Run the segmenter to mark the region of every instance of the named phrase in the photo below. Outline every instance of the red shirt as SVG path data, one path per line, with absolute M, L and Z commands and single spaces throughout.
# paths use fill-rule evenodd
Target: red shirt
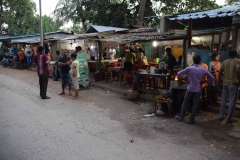
M 34 58 L 34 63 L 38 64 L 37 65 L 37 69 L 38 75 L 42 75 L 43 74 L 48 73 L 48 59 L 47 55 L 42 52 L 42 53 L 37 54 Z

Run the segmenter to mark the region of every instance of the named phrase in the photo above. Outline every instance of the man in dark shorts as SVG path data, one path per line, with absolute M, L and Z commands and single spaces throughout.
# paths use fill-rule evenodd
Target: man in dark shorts
M 63 55 L 59 60 L 58 62 L 58 66 L 62 67 L 61 68 L 61 75 L 62 89 L 62 93 L 58 94 L 60 95 L 64 95 L 65 93 L 65 81 L 68 84 L 69 88 L 69 96 L 71 96 L 72 95 L 71 90 L 72 82 L 71 77 L 69 73 L 70 69 L 70 63 L 71 61 L 69 56 L 68 58 L 68 54 L 66 50 L 64 50 Z

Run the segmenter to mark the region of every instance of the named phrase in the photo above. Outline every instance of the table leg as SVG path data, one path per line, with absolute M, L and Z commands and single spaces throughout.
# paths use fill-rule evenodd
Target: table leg
M 144 79 L 144 88 L 146 91 L 146 77 L 142 78 Z
M 166 75 L 166 84 L 165 82 L 166 86 L 166 91 L 168 88 L 168 77 Z
M 121 72 L 119 72 L 119 86 L 121 83 Z

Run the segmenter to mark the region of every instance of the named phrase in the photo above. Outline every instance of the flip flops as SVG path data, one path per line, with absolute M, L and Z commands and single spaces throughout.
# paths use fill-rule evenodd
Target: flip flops
M 64 95 L 66 93 L 61 93 L 58 95 Z
M 50 97 L 46 96 L 45 98 L 41 98 L 44 99 L 52 99 Z
M 79 98 L 80 97 L 72 97 L 72 100 L 75 100 Z

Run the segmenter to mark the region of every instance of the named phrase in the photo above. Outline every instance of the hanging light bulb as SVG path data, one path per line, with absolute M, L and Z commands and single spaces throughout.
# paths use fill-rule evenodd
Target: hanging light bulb
M 157 42 L 155 40 L 153 43 L 154 48 L 155 47 L 157 46 Z

